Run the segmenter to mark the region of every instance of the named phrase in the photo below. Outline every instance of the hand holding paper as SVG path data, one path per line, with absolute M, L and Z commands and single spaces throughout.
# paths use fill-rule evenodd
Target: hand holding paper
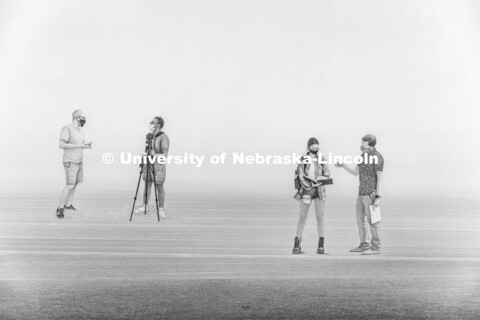
M 370 213 L 371 223 L 374 224 L 381 221 L 381 215 L 380 206 L 372 205 L 370 205 L 369 208 Z

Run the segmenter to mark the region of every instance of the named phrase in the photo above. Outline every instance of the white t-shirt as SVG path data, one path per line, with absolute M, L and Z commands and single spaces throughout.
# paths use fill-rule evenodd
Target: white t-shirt
M 319 173 L 317 170 L 317 169 L 319 166 L 318 161 L 321 161 L 322 157 L 322 155 L 323 154 L 319 153 L 316 155 L 310 155 L 311 164 L 309 168 L 308 167 L 308 172 L 306 173 L 310 178 L 315 180 L 319 177 Z
M 63 140 L 70 144 L 84 144 L 84 137 L 83 128 L 80 127 L 77 129 L 70 124 L 63 127 L 60 134 L 60 140 Z M 63 162 L 68 162 L 81 163 L 83 159 L 83 148 L 74 148 L 72 149 L 64 149 Z

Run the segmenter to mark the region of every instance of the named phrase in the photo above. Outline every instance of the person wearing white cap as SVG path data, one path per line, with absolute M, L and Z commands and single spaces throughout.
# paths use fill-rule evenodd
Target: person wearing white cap
M 61 195 L 59 203 L 56 212 L 56 216 L 60 219 L 64 217 L 64 210 L 66 209 L 76 211 L 75 207 L 72 204 L 77 184 L 83 182 L 83 167 L 82 163 L 83 157 L 83 149 L 92 149 L 92 142 L 85 143 L 83 128 L 86 122 L 86 115 L 80 110 L 75 110 L 72 115 L 72 123 L 67 125 L 62 128 L 60 135 L 59 147 L 64 150 L 63 159 L 63 164 L 66 176 L 66 185 Z

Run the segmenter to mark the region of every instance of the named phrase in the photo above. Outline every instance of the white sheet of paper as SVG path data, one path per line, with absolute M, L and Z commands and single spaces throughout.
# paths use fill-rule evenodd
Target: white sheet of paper
M 369 207 L 371 219 L 371 223 L 373 224 L 378 222 L 381 221 L 381 217 L 380 206 L 378 206 L 370 205 Z

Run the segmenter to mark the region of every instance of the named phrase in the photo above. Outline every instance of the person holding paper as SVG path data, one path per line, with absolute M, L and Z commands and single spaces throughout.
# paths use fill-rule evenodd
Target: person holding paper
M 83 129 L 86 122 L 86 116 L 84 112 L 80 110 L 75 110 L 72 115 L 72 122 L 62 128 L 59 141 L 59 148 L 63 149 L 63 164 L 66 176 L 66 185 L 63 190 L 60 199 L 56 212 L 56 217 L 60 219 L 64 218 L 64 211 L 67 210 L 76 211 L 76 209 L 73 205 L 73 200 L 78 184 L 83 182 L 83 149 L 92 149 L 92 142 L 85 142 Z
M 319 151 L 319 141 L 315 138 L 309 138 L 307 145 L 307 153 L 302 158 L 302 163 L 298 164 L 297 174 L 300 184 L 295 199 L 299 201 L 299 218 L 297 226 L 296 236 L 294 240 L 294 247 L 291 253 L 296 254 L 302 253 L 301 246 L 302 235 L 306 222 L 308 212 L 311 202 L 314 202 L 317 222 L 317 230 L 319 238 L 317 250 L 318 254 L 325 254 L 324 243 L 324 212 L 326 196 L 324 183 L 329 179 L 330 173 L 325 159 Z
M 336 163 L 336 167 L 342 167 L 348 172 L 355 176 L 359 176 L 359 191 L 356 204 L 356 217 L 360 240 L 360 245 L 349 251 L 353 252 L 360 252 L 364 255 L 380 254 L 380 221 L 372 220 L 372 214 L 371 209 L 377 210 L 376 216 L 378 216 L 383 175 L 384 157 L 375 149 L 376 141 L 376 137 L 372 134 L 368 134 L 362 137 L 361 145 L 362 157 L 363 161 L 354 167 L 346 164 Z

